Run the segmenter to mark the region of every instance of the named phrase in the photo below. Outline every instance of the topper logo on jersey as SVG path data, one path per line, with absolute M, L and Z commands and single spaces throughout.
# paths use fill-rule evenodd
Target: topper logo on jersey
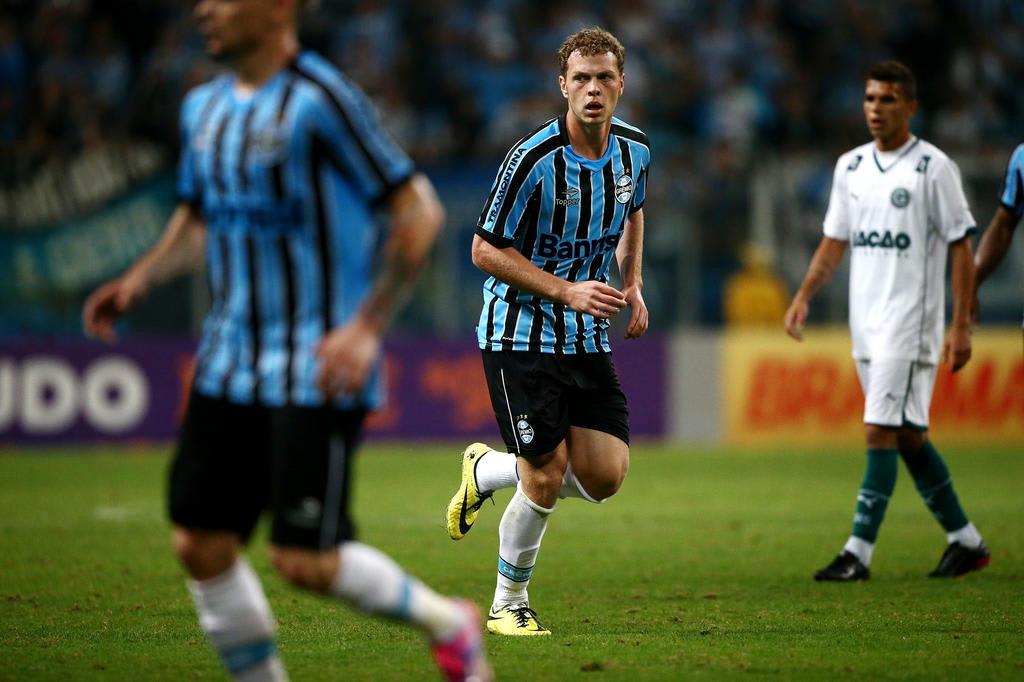
M 564 198 L 555 198 L 555 204 L 558 206 L 574 206 L 580 204 L 580 189 L 573 187 L 568 187 L 564 193 Z
M 868 232 L 860 231 L 854 231 L 852 235 L 851 243 L 853 247 L 864 247 L 888 249 L 894 248 L 901 252 L 909 248 L 911 244 L 911 239 L 909 235 L 903 232 L 898 232 L 894 236 L 892 232 L 888 230 L 884 232 L 872 231 Z
M 893 190 L 890 198 L 892 205 L 897 208 L 905 208 L 910 202 L 911 194 L 906 188 L 897 188 Z
M 616 180 L 615 187 L 615 197 L 617 202 L 621 204 L 627 204 L 631 199 L 633 192 L 633 179 L 628 175 L 622 175 Z
M 614 250 L 620 239 L 620 234 L 616 233 L 593 239 L 565 240 L 560 242 L 555 234 L 543 234 L 539 236 L 536 253 L 543 258 L 564 260 L 579 258 L 584 258 Z

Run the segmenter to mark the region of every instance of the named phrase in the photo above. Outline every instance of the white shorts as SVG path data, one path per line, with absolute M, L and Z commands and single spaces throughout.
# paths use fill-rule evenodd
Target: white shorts
M 930 403 L 936 379 L 936 366 L 907 360 L 858 360 L 856 364 L 858 376 L 865 396 L 864 423 L 896 427 L 906 426 L 922 430 L 928 429 Z

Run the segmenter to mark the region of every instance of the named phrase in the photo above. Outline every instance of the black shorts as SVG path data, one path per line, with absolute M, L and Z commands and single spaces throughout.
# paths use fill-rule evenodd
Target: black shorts
M 272 408 L 256 405 L 240 405 L 192 392 L 170 472 L 168 503 L 170 519 L 177 525 L 192 529 L 225 530 L 234 532 L 247 542 L 263 510 L 272 510 L 271 541 L 279 545 L 325 550 L 355 536 L 348 508 L 352 456 L 360 436 L 366 410 L 343 411 L 328 407 L 288 407 Z
M 628 412 L 626 399 L 621 389 L 610 353 L 559 355 L 534 352 L 484 350 L 482 354 L 484 370 L 495 415 L 504 441 L 511 453 L 528 457 L 550 452 L 565 438 L 571 426 L 592 429 L 610 434 L 629 444 Z

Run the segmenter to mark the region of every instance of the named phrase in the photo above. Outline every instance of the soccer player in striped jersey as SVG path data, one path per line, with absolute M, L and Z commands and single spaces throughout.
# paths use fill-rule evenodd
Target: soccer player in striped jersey
M 628 410 L 611 358 L 608 331 L 610 318 L 628 305 L 632 311 L 625 338 L 639 338 L 647 329 L 648 315 L 642 296 L 643 203 L 651 154 L 646 134 L 612 116 L 624 86 L 624 48 L 609 32 L 594 27 L 570 35 L 560 48 L 560 88 L 569 105 L 566 114 L 550 120 L 515 144 L 505 157 L 478 222 L 472 249 L 473 262 L 488 275 L 483 288 L 484 303 L 478 327 L 478 340 L 495 415 L 508 452 L 497 452 L 478 442 L 463 453 L 461 486 L 446 510 L 448 535 L 459 540 L 472 526 L 482 501 L 500 488 L 517 486 L 500 523 L 497 584 L 487 629 L 502 635 L 548 635 L 530 606 L 527 590 L 545 529 L 559 497 L 576 497 L 597 503 L 616 493 L 627 474 L 629 458 Z M 608 284 L 611 259 L 616 258 L 624 287 L 621 291 Z
M 947 546 L 931 577 L 954 577 L 986 566 L 990 553 L 960 504 L 945 462 L 928 438 L 929 407 L 939 361 L 950 361 L 955 373 L 967 363 L 971 355 L 970 312 L 974 273 L 970 235 L 976 230 L 955 163 L 938 148 L 910 133 L 910 119 L 917 109 L 916 82 L 910 69 L 897 61 L 877 63 L 868 73 L 862 107 L 872 140 L 838 157 L 821 241 L 802 284 L 784 318 L 787 333 L 800 342 L 811 297 L 830 279 L 848 246 L 852 247 L 849 298 L 852 352 L 865 397 L 866 472 L 857 499 L 852 532 L 838 557 L 815 574 L 815 580 L 848 582 L 867 579 L 874 547 L 897 477 L 899 458 L 903 459 L 926 505 L 947 534 Z M 945 273 L 947 256 L 952 264 L 953 320 L 944 341 Z
M 299 47 L 296 26 L 299 0 L 199 0 L 193 10 L 210 55 L 226 64 L 229 71 L 189 92 L 181 111 L 182 150 L 178 172 L 179 203 L 160 241 L 121 277 L 100 287 L 86 302 L 83 321 L 89 334 L 111 340 L 114 321 L 135 306 L 151 289 L 205 262 L 212 287 L 212 307 L 203 324 L 189 403 L 170 473 L 169 506 L 175 549 L 186 570 L 202 629 L 235 680 L 286 680 L 286 673 L 275 648 L 275 622 L 258 578 L 241 552 L 263 510 L 272 510 L 270 549 L 273 566 L 292 584 L 416 626 L 429 637 L 438 664 L 448 680 L 488 679 L 476 607 L 435 594 L 380 552 L 356 541 L 348 507 L 350 465 L 366 412 L 381 404 L 380 345 L 391 317 L 411 287 L 441 226 L 444 212 L 431 185 L 383 129 L 375 110 L 360 90 L 323 58 Z M 379 236 L 373 212 L 378 205 L 391 216 L 380 266 L 372 262 Z
M 976 287 L 980 287 L 985 280 L 999 265 L 1008 251 L 1016 228 L 1024 212 L 1024 143 L 1016 147 L 1009 160 L 998 207 L 988 227 L 982 236 L 975 259 L 976 269 Z M 975 295 L 974 308 L 974 317 L 977 317 L 977 298 Z

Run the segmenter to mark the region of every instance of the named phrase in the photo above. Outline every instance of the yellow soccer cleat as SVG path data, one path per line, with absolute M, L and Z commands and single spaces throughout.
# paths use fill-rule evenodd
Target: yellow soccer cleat
M 511 636 L 547 636 L 551 634 L 550 630 L 541 625 L 537 619 L 535 612 L 525 604 L 509 605 L 495 611 L 492 606 L 488 613 L 487 630 L 493 634 Z
M 491 497 L 491 492 L 481 494 L 476 481 L 475 470 L 476 464 L 481 457 L 492 450 L 487 445 L 479 442 L 472 444 L 465 449 L 462 455 L 461 484 L 458 490 L 451 500 L 446 511 L 446 525 L 448 533 L 452 540 L 461 540 L 469 531 L 475 522 L 478 511 L 485 500 Z

